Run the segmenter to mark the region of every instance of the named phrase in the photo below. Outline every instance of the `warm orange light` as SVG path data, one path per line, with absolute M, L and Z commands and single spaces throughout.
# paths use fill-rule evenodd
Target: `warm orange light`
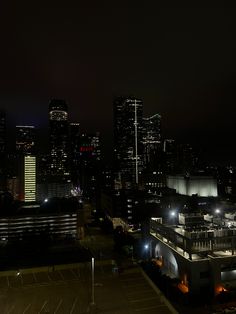
M 189 291 L 189 290 L 188 286 L 187 286 L 181 282 L 181 283 L 178 284 L 178 286 L 179 290 L 183 293 L 188 293 Z
M 225 287 L 221 286 L 217 286 L 215 289 L 216 294 L 218 294 L 222 292 L 226 292 L 227 290 Z
M 153 261 L 157 266 L 162 267 L 163 265 L 163 260 L 161 259 L 153 259 Z

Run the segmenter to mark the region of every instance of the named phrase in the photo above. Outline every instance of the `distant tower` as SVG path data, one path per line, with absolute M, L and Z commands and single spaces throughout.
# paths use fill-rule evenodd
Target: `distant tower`
M 5 154 L 6 150 L 6 114 L 4 110 L 0 110 L 0 154 Z
M 16 126 L 16 151 L 18 154 L 27 155 L 34 155 L 35 153 L 35 127 L 33 126 Z
M 97 191 L 98 184 L 98 180 L 100 173 L 100 160 L 101 156 L 100 143 L 100 135 L 98 132 L 94 134 L 90 134 L 82 133 L 80 139 L 80 145 L 79 152 L 80 156 L 79 163 L 79 179 L 81 187 L 84 191 L 84 195 L 94 198 Z
M 67 180 L 70 174 L 69 171 L 69 135 L 68 130 L 69 132 L 68 126 L 69 128 L 68 121 L 68 108 L 66 102 L 63 100 L 53 99 L 49 104 L 49 116 L 50 138 L 50 165 L 49 173 L 53 176 L 57 176 L 57 179 Z
M 152 158 L 156 158 L 158 155 L 158 153 L 161 153 L 161 117 L 158 113 L 154 115 L 143 119 L 143 135 L 144 155 L 144 162 L 146 167 L 149 163 L 150 163 Z
M 70 165 L 72 181 L 74 185 L 77 185 L 78 184 L 79 174 L 79 170 L 80 150 L 80 124 L 78 123 L 70 123 L 70 155 L 71 165 Z
M 71 181 L 70 160 L 70 144 L 69 131 L 68 110 L 68 106 L 64 100 L 56 99 L 52 99 L 49 104 L 49 155 L 45 158 L 41 159 L 41 165 L 45 165 L 47 170 L 46 172 L 42 173 L 40 181 L 37 185 L 37 200 L 41 202 L 45 200 L 54 197 L 68 197 L 71 195 L 72 185 Z
M 13 192 L 16 198 L 22 201 L 28 202 L 32 202 L 36 201 L 36 168 L 35 145 L 35 126 L 16 126 L 16 150 L 17 156 L 16 154 L 17 166 L 17 177 L 11 179 L 13 185 L 18 189 Z
M 6 189 L 6 176 L 7 178 L 6 171 L 6 114 L 4 110 L 0 110 L 0 191 Z
M 159 195 L 162 188 L 165 187 L 165 178 L 164 174 L 165 166 L 161 138 L 161 117 L 158 113 L 154 115 L 143 119 L 144 126 L 143 127 L 143 135 L 144 157 L 144 162 L 143 181 L 146 191 L 154 196 Z
M 164 146 L 163 148 L 165 156 L 166 162 L 166 168 L 165 172 L 168 174 L 175 172 L 177 159 L 177 145 L 174 139 L 165 139 L 164 142 Z
M 27 202 L 31 202 L 36 201 L 36 157 L 34 156 L 29 156 L 29 155 L 24 157 L 24 201 Z
M 122 187 L 127 188 L 131 188 L 139 185 L 139 173 L 141 169 L 142 164 L 143 148 L 142 144 L 143 120 L 143 105 L 142 101 L 133 97 L 123 98 L 125 97 L 117 97 L 114 102 L 114 142 L 115 164 L 117 175 L 120 178 Z

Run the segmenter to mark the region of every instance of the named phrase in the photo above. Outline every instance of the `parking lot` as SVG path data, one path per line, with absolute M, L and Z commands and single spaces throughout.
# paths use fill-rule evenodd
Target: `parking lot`
M 88 282 L 88 270 L 89 265 L 84 264 L 79 268 L 64 269 L 47 272 L 43 271 L 40 272 L 24 273 L 16 271 L 15 275 L 9 276 L 4 276 L 0 277 L 0 305 L 1 313 L 78 313 L 82 313 L 86 311 L 86 307 L 89 303 L 89 296 L 90 288 Z M 78 295 L 83 302 L 79 302 Z M 85 279 L 85 274 L 87 275 Z
M 50 268 L 49 271 L 38 271 L 27 273 L 21 270 L 16 271 L 10 275 L 0 277 L 0 313 L 5 314 L 54 313 L 60 314 L 64 313 L 75 314 L 90 313 L 119 314 L 117 313 L 126 314 L 136 313 L 143 314 L 153 314 L 158 312 L 160 314 L 167 314 L 171 313 L 162 296 L 156 293 L 144 277 L 139 268 L 127 269 L 121 275 L 117 272 L 113 261 L 96 263 L 94 284 L 95 296 L 95 307 L 90 307 L 92 290 L 91 273 L 91 267 L 90 263 L 82 263 L 77 267 L 72 267 L 65 269 L 54 269 Z

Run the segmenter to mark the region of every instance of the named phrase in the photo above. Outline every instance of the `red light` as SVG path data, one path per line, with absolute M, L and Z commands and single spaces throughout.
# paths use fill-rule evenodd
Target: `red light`
M 92 146 L 81 146 L 80 148 L 80 152 L 92 152 L 94 149 L 94 147 Z

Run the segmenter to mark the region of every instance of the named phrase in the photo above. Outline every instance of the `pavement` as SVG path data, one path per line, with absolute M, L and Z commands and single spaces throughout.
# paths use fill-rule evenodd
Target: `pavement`
M 55 313 L 60 314 L 64 313 L 75 314 L 95 313 L 108 314 L 130 314 L 134 313 L 139 314 L 165 314 L 176 313 L 160 291 L 152 286 L 141 269 L 137 266 L 125 269 L 122 273 L 118 272 L 114 260 L 95 262 L 94 301 L 95 305 L 91 305 L 92 295 L 91 267 L 90 263 L 81 263 L 76 266 L 72 265 L 58 266 L 60 269 L 44 271 L 23 270 L 7 275 L 1 272 L 0 283 L 0 313 L 4 314 Z
M 32 314 L 36 313 L 73 314 L 134 314 L 166 314 L 177 313 L 172 306 L 156 286 L 152 282 L 138 265 L 131 260 L 118 255 L 113 251 L 113 238 L 100 232 L 99 228 L 94 228 L 89 230 L 84 240 L 80 241 L 79 245 L 83 246 L 89 250 L 95 258 L 94 281 L 94 285 L 92 285 L 92 275 L 91 262 L 82 262 L 71 264 L 52 265 L 28 269 L 18 269 L 0 272 L 0 314 Z M 94 299 L 93 296 L 93 289 L 94 287 Z

